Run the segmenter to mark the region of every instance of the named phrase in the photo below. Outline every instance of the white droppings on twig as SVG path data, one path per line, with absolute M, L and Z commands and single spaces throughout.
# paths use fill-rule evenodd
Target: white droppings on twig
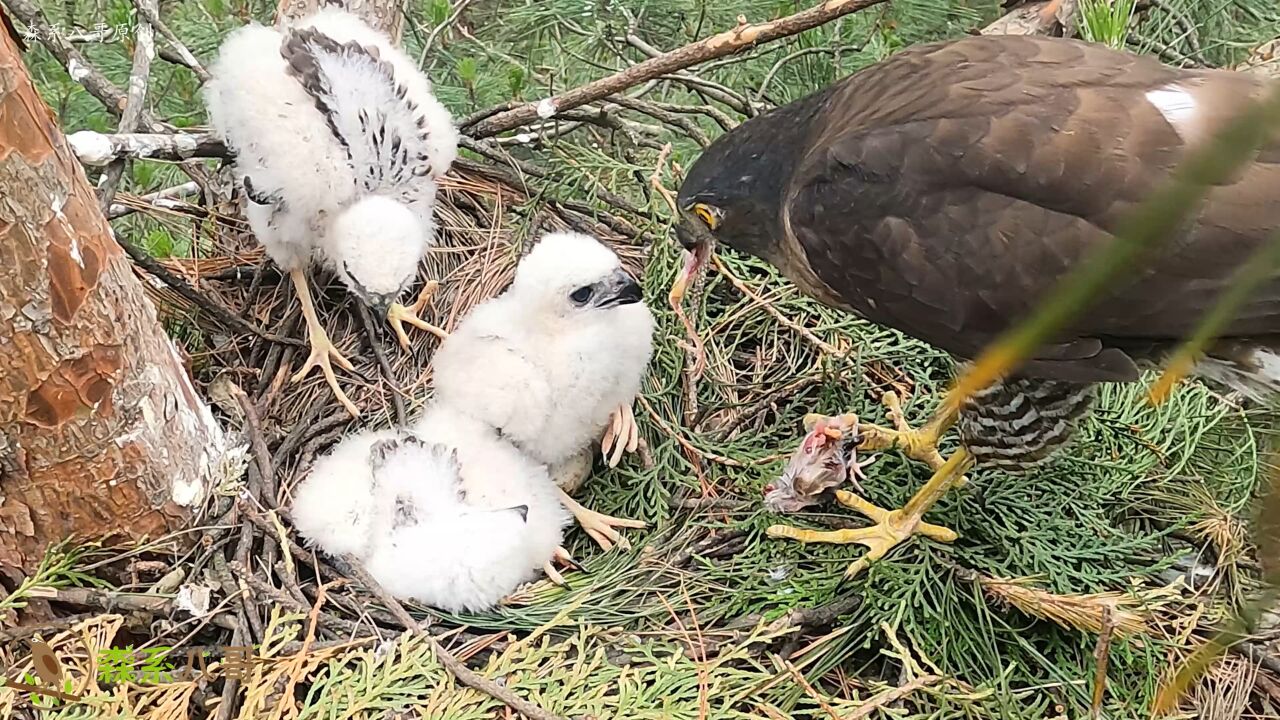
M 209 587 L 195 584 L 188 584 L 181 587 L 174 600 L 175 607 L 197 618 L 203 617 L 208 614 L 211 598 L 211 591 Z
M 79 131 L 66 137 L 72 149 L 82 163 L 89 165 L 102 165 L 108 163 L 113 157 L 113 145 L 105 135 L 92 131 Z
M 537 104 L 537 115 L 543 119 L 549 119 L 555 116 L 557 112 L 557 104 L 553 98 L 545 98 Z
M 72 80 L 79 82 L 83 81 L 90 74 L 90 70 L 79 62 L 76 58 L 71 58 L 68 64 L 68 72 Z

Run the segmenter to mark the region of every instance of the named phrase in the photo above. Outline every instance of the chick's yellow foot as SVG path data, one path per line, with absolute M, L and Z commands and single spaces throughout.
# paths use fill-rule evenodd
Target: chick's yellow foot
M 562 490 L 559 491 L 561 501 L 574 516 L 582 529 L 608 553 L 615 545 L 624 549 L 630 549 L 630 542 L 613 528 L 617 527 L 641 529 L 648 527 L 645 522 L 636 520 L 617 518 L 598 513 L 583 506 Z
M 624 452 L 635 452 L 638 447 L 639 434 L 638 427 L 632 408 L 630 404 L 623 404 L 613 411 L 610 423 L 601 439 L 601 453 L 607 459 L 609 467 L 613 468 L 617 466 Z
M 945 527 L 923 522 L 917 514 L 909 514 L 908 509 L 887 510 L 874 505 L 858 496 L 840 489 L 836 493 L 837 502 L 858 512 L 875 521 L 875 525 L 865 528 L 825 531 L 812 530 L 783 525 L 771 525 L 766 532 L 770 537 L 788 539 L 804 543 L 863 544 L 869 551 L 845 571 L 846 579 L 855 576 L 873 562 L 882 558 L 892 549 L 912 536 L 918 534 L 940 542 L 953 543 L 958 537 L 955 532 Z
M 402 348 L 407 351 L 411 348 L 408 336 L 403 326 L 406 322 L 414 327 L 432 333 L 442 340 L 448 337 L 448 333 L 440 327 L 422 320 L 420 316 L 439 287 L 439 283 L 435 281 L 430 281 L 423 288 L 413 306 L 407 307 L 397 302 L 390 306 L 387 313 L 387 320 L 392 327 Z
M 302 270 L 294 270 L 290 274 L 301 304 L 302 312 L 306 323 L 311 350 L 310 355 L 300 370 L 291 377 L 291 382 L 295 383 L 303 379 L 313 367 L 319 367 L 333 394 L 352 417 L 359 417 L 359 411 L 338 385 L 331 363 L 331 359 L 347 370 L 353 370 L 353 366 L 335 347 L 317 318 L 310 294 L 305 275 Z
M 310 334 L 311 353 L 301 369 L 291 377 L 291 382 L 301 381 L 314 367 L 319 367 L 334 396 L 352 417 L 358 417 L 360 412 L 339 386 L 331 362 L 336 361 L 341 368 L 353 371 L 353 366 L 337 349 L 332 343 L 325 332 L 321 329 L 318 334 Z

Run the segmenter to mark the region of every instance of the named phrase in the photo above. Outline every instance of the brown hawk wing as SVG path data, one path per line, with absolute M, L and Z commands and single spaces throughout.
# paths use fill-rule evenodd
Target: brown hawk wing
M 1120 218 L 1164 179 L 1192 145 L 1210 136 L 1265 88 L 1257 78 L 1229 72 L 1178 70 L 1147 58 L 1074 41 L 1043 38 L 979 37 L 916 48 L 849 78 L 830 93 L 787 189 L 783 221 L 786 242 L 798 244 L 813 273 L 857 313 L 968 358 L 1000 332 L 1029 312 L 1052 284 L 1099 244 L 1109 242 Z M 1184 337 L 1225 288 L 1230 274 L 1280 226 L 1280 143 L 1273 142 L 1227 186 L 1215 188 L 1193 224 L 1164 244 L 1155 260 L 1125 275 L 1055 346 L 1046 347 L 1026 369 L 1036 375 L 1076 381 L 1134 380 L 1137 368 L 1122 350 L 1128 340 L 1147 342 Z M 1278 275 L 1260 288 L 1227 331 L 1234 336 L 1280 333 L 1280 279 Z

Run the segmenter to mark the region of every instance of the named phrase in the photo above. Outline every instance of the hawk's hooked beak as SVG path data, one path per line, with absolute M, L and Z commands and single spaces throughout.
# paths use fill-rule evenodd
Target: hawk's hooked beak
M 686 251 L 684 266 L 669 291 L 669 302 L 673 308 L 680 305 L 689 286 L 707 263 L 714 251 L 714 240 L 709 233 L 700 227 L 690 227 L 689 223 L 682 221 L 676 225 L 675 232 L 679 241 Z

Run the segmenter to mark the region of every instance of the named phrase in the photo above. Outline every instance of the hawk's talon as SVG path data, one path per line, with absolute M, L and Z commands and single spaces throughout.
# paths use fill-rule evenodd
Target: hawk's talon
M 917 517 L 910 517 L 904 509 L 888 510 L 874 505 L 862 498 L 846 491 L 836 490 L 836 501 L 876 522 L 871 527 L 829 531 L 818 531 L 783 525 L 772 525 L 765 531 L 769 537 L 794 540 L 803 543 L 861 544 L 868 548 L 868 552 L 846 570 L 845 579 L 853 578 L 872 563 L 883 558 L 895 547 L 914 535 L 921 535 L 940 542 L 953 543 L 959 535 L 945 527 L 924 522 Z

